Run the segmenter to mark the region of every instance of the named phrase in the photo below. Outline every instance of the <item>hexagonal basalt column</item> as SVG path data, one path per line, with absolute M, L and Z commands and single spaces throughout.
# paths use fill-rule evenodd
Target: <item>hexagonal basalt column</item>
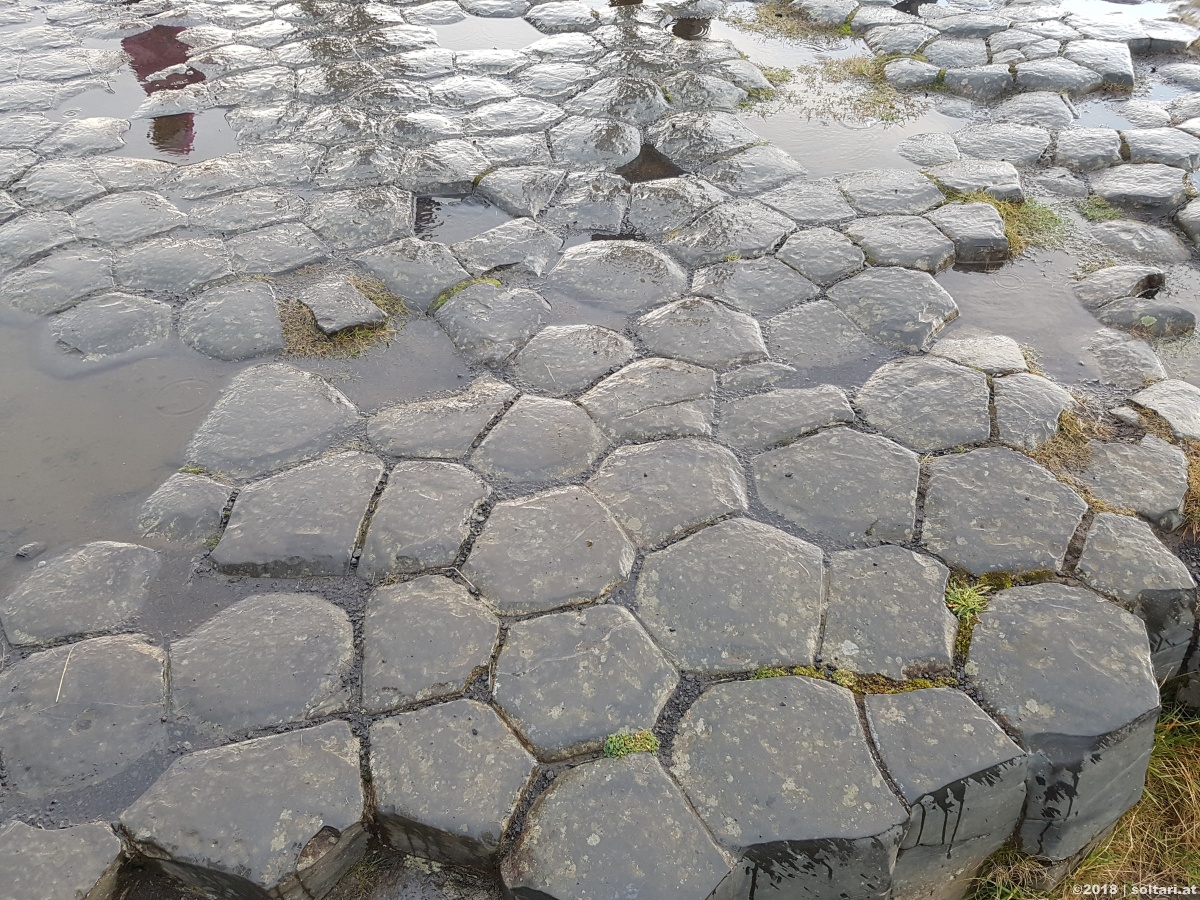
M 488 434 L 473 455 L 473 464 L 486 475 L 495 478 L 525 482 L 540 482 L 571 478 L 584 473 L 609 446 L 609 441 L 584 410 L 568 401 L 526 395 L 517 400 Z
M 539 612 L 596 599 L 631 573 L 635 550 L 607 510 L 588 490 L 578 487 L 567 487 L 519 500 L 497 503 L 462 570 L 464 575 L 503 615 Z
M 986 441 L 990 432 L 988 383 L 983 373 L 934 357 L 902 358 L 883 365 L 864 383 L 855 400 L 855 404 L 869 424 L 900 443 L 919 451 L 929 451 Z
M 1136 617 L 1085 589 L 1053 584 L 1013 588 L 995 595 L 974 630 L 966 671 L 985 708 L 998 717 L 1030 753 L 1026 815 L 1020 831 L 1021 848 L 1032 855 L 1064 860 L 1082 850 L 1140 798 L 1160 701 L 1142 623 Z
M 354 661 L 353 629 L 346 613 L 318 596 L 302 594 L 266 594 L 247 598 L 228 608 L 172 647 L 172 699 L 176 714 L 194 726 L 226 737 L 255 729 L 309 720 L 348 709 L 349 679 Z
M 812 664 L 816 652 L 823 607 L 823 558 L 819 548 L 760 522 L 739 518 L 715 524 L 665 549 L 648 555 L 639 579 L 637 615 L 677 665 L 686 670 L 720 673 L 750 670 L 765 666 Z
M 465 456 L 478 436 L 491 421 L 496 418 L 517 395 L 517 391 L 505 383 L 484 375 L 462 391 L 443 398 L 399 404 L 381 411 L 368 421 L 368 435 L 371 441 L 382 453 L 393 456 L 412 456 L 453 459 Z
M 323 897 L 361 856 L 368 837 L 361 821 L 364 810 L 358 742 L 344 721 L 193 753 L 175 762 L 120 818 L 120 822 L 140 850 L 169 874 L 201 890 L 237 900 L 264 900 L 268 897 Z
M 995 571 L 1020 572 L 1060 569 L 1070 541 L 1088 507 L 1070 488 L 1057 481 L 1049 472 L 1025 456 L 1006 449 L 989 448 L 933 459 L 929 462 L 930 480 L 925 503 L 924 544 L 948 563 L 976 575 Z
M 364 625 L 363 705 L 369 712 L 380 712 L 451 695 L 463 690 L 475 673 L 487 667 L 499 637 L 499 623 L 495 616 L 458 584 L 441 576 L 426 576 L 402 584 L 379 588 L 369 597 Z
M 652 353 L 707 367 L 722 369 L 767 358 L 767 352 L 758 323 L 745 313 L 732 310 L 713 300 L 702 297 L 689 297 L 655 309 L 638 320 L 637 327 L 640 336 Z
M 920 468 L 916 454 L 879 435 L 868 435 L 846 428 L 831 428 L 782 448 L 764 453 L 754 459 L 752 469 L 760 498 L 765 506 L 809 532 L 853 543 L 911 540 L 915 524 L 917 491 Z
M 620 606 L 603 605 L 576 612 L 565 612 L 513 624 L 496 664 L 495 698 L 498 705 L 523 738 L 545 759 L 559 759 L 599 749 L 605 737 L 624 728 L 651 728 L 679 678 L 630 613 Z
M 518 900 L 607 900 L 615 896 L 701 900 L 733 897 L 717 886 L 727 884 L 732 859 L 714 844 L 682 795 L 652 755 L 637 752 L 622 759 L 601 759 L 566 770 L 536 802 L 528 815 L 522 837 L 501 867 L 505 885 Z
M 602 464 L 587 484 L 608 507 L 622 527 L 643 547 L 653 546 L 725 515 L 745 511 L 748 506 L 745 479 L 741 466 L 730 451 L 716 444 L 691 438 L 618 448 Z
M 107 825 L 96 823 L 57 829 L 35 828 L 14 820 L 0 829 L 0 872 L 5 872 L 5 896 L 12 900 L 109 900 L 116 896 L 118 867 L 124 858 L 121 842 Z
M 675 743 L 672 769 L 696 809 L 722 844 L 744 852 L 743 867 L 754 873 L 760 888 L 769 885 L 786 897 L 886 897 L 907 812 L 890 790 L 871 756 L 851 691 L 817 679 L 789 677 L 720 684 L 706 691 L 682 718 Z
M 580 398 L 580 404 L 588 413 L 617 439 L 631 440 L 711 434 L 714 402 L 711 397 L 716 379 L 712 370 L 673 360 L 650 358 L 631 363 L 602 381 Z
M 911 808 L 894 875 L 894 897 L 949 900 L 963 896 L 979 866 L 1008 840 L 1020 817 L 1025 799 L 1026 754 L 965 695 L 955 690 L 931 689 L 893 695 L 867 695 L 864 700 L 867 718 L 883 764 Z
M 558 264 L 546 277 L 544 293 L 547 299 L 578 303 L 622 314 L 634 313 L 679 298 L 687 287 L 687 276 L 684 270 L 656 246 L 635 241 L 600 241 L 583 244 L 566 250 Z
M 389 843 L 401 851 L 444 862 L 480 868 L 493 866 L 502 835 L 537 763 L 492 709 L 468 698 L 388 718 L 371 726 L 371 774 L 382 824 Z
M 166 745 L 165 704 L 166 654 L 138 636 L 125 635 L 88 640 L 42 652 L 11 665 L 0 676 L 0 696 L 5 697 L 5 714 L 0 717 L 0 749 L 10 786 L 19 793 L 32 796 L 88 787 L 128 772 L 150 754 L 163 751 Z

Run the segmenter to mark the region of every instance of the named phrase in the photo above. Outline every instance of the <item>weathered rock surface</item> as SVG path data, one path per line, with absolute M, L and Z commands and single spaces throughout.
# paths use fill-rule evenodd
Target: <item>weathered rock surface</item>
M 230 487 L 207 477 L 181 472 L 173 475 L 146 500 L 137 515 L 137 525 L 144 537 L 161 539 L 185 544 L 202 543 L 219 531 L 224 511 L 232 492 Z
M 1177 437 L 1190 440 L 1200 440 L 1200 389 L 1184 381 L 1173 379 L 1168 379 L 1157 383 L 1134 395 L 1134 402 L 1162 416 L 1171 427 Z
M 781 389 L 723 402 L 720 406 L 717 437 L 738 449 L 752 451 L 764 450 L 790 441 L 802 435 L 831 425 L 852 423 L 855 417 L 843 391 L 831 385 L 822 385 L 808 389 Z
M 932 356 L 900 359 L 880 367 L 864 384 L 855 398 L 855 404 L 868 424 L 900 443 L 919 451 L 939 450 L 986 441 L 990 432 L 989 393 L 986 377 L 981 373 Z
M 557 297 L 624 314 L 632 313 L 676 299 L 686 290 L 687 278 L 682 268 L 653 245 L 629 241 L 602 241 L 583 244 L 568 249 L 555 267 L 546 277 L 544 294 L 552 303 Z
M 722 369 L 766 359 L 767 351 L 757 322 L 750 316 L 703 297 L 689 297 L 657 308 L 637 321 L 637 333 L 651 353 L 715 369 Z
M 524 482 L 546 482 L 572 478 L 585 473 L 609 446 L 609 441 L 584 410 L 572 402 L 525 395 L 519 398 L 487 435 L 472 456 L 473 465 L 482 473 L 492 478 Z
M 1089 442 L 1090 459 L 1084 475 L 1089 488 L 1096 497 L 1114 507 L 1131 510 L 1170 531 L 1180 524 L 1178 514 L 1188 487 L 1186 458 L 1182 451 L 1158 437 L 1147 433 L 1137 444 Z
M 580 398 L 579 403 L 598 423 L 617 439 L 640 439 L 710 434 L 713 411 L 712 391 L 715 386 L 715 374 L 712 370 L 673 360 L 650 358 L 631 363 L 602 381 Z
M 517 395 L 517 391 L 505 383 L 483 375 L 464 390 L 448 397 L 400 404 L 381 411 L 369 420 L 367 428 L 371 443 L 383 453 L 393 456 L 408 456 L 456 459 L 465 456 L 484 428 L 503 411 Z
M 604 375 L 632 360 L 635 355 L 634 345 L 627 338 L 609 329 L 587 325 L 548 326 L 536 334 L 514 358 L 513 367 L 520 378 L 539 391 L 555 396 L 567 395 L 588 387 Z
M 274 292 L 269 284 L 253 281 L 246 281 L 217 286 L 203 293 L 185 305 L 180 315 L 179 332 L 182 340 L 200 353 L 221 360 L 236 361 L 274 353 L 283 350 L 284 341 Z
M 0 828 L 0 867 L 8 874 L 7 891 L 12 900 L 77 900 L 80 896 L 90 900 L 109 900 L 116 895 L 118 869 L 125 856 L 120 841 L 108 825 L 97 823 L 57 829 L 35 828 L 15 820 Z
M 701 269 L 694 276 L 691 289 L 693 294 L 714 298 L 753 315 L 771 315 L 800 303 L 814 299 L 818 292 L 817 286 L 792 268 L 775 258 L 761 258 L 752 260 L 736 260 Z
M 925 350 L 943 326 L 958 316 L 958 307 L 948 293 L 926 273 L 891 267 L 880 267 L 867 270 L 831 288 L 827 298 L 869 335 L 884 344 L 903 350 Z
M 1067 390 L 1044 377 L 1026 372 L 1022 372 L 994 379 L 993 386 L 996 419 L 999 439 L 1007 445 L 1026 451 L 1036 450 L 1057 434 L 1060 414 L 1076 405 L 1074 398 Z

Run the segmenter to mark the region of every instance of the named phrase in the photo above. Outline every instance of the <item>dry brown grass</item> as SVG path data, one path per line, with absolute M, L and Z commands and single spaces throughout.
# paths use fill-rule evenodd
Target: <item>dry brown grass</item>
M 844 45 L 853 33 L 847 23 L 837 26 L 823 26 L 810 21 L 783 2 L 767 2 L 754 5 L 751 16 L 735 11 L 724 17 L 727 22 L 740 30 L 756 33 L 766 37 L 786 39 L 808 44 L 823 49 Z
M 347 280 L 369 300 L 388 314 L 389 318 L 379 325 L 354 327 L 329 336 L 321 331 L 311 310 L 297 299 L 286 298 L 279 301 L 279 313 L 283 334 L 285 355 L 293 357 L 356 357 L 377 344 L 386 345 L 398 330 L 394 321 L 407 316 L 409 312 L 403 299 L 390 291 L 382 281 L 365 276 L 351 275 Z
M 1069 223 L 1050 208 L 1033 200 L 1026 200 L 1020 203 L 998 200 L 981 190 L 964 195 L 954 195 L 963 202 L 982 202 L 993 206 L 1001 216 L 1009 246 L 1010 257 L 1017 257 L 1031 248 L 1056 248 L 1062 246 L 1069 231 Z
M 1067 409 L 1060 415 L 1058 431 L 1050 441 L 1027 454 L 1046 468 L 1061 482 L 1069 486 L 1095 511 L 1131 515 L 1136 515 L 1132 510 L 1116 507 L 1094 496 L 1089 485 L 1081 478 L 1082 471 L 1090 464 L 1092 457 L 1090 441 L 1111 441 L 1114 436 L 1113 428 L 1104 421 L 1097 412 L 1080 402 L 1083 414 Z

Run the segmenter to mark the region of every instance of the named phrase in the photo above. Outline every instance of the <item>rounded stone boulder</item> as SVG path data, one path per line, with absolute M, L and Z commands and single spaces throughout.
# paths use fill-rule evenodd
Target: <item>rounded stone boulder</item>
M 607 603 L 580 611 L 568 611 L 512 624 L 496 664 L 495 701 L 513 727 L 542 759 L 555 760 L 599 750 L 607 736 L 621 730 L 651 729 L 679 680 L 676 672 L 628 610 Z
M 646 558 L 637 587 L 638 617 L 681 670 L 722 673 L 752 670 L 765 666 L 808 665 L 815 659 L 823 609 L 823 556 L 818 547 L 751 519 L 736 518 L 713 525 Z
M 893 439 L 915 450 L 926 452 L 987 441 L 990 431 L 989 394 L 987 379 L 982 373 L 935 357 L 924 356 L 897 360 L 883 365 L 866 381 L 855 399 L 855 404 L 867 422 Z
M 891 875 L 907 815 L 874 761 L 850 691 L 827 682 L 796 676 L 718 684 L 706 691 L 683 716 L 675 742 L 671 768 L 692 803 L 722 846 L 743 855 L 742 867 L 794 896 L 886 896 L 891 886 Z

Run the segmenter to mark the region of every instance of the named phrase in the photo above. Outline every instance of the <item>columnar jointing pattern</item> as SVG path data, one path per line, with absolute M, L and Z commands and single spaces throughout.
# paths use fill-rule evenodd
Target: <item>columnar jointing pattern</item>
M 139 853 L 189 885 L 225 898 L 322 898 L 363 853 L 370 829 L 402 852 L 497 873 L 518 898 L 706 897 L 959 897 L 980 863 L 1015 834 L 1022 850 L 1049 861 L 1075 861 L 1141 794 L 1162 678 L 1179 670 L 1193 637 L 1196 584 L 1154 531 L 1178 528 L 1187 480 L 1184 454 L 1162 437 L 1096 445 L 1079 483 L 1114 512 L 1098 512 L 1029 455 L 1054 437 L 1073 395 L 1030 369 L 1015 340 L 993 335 L 938 336 L 960 310 L 932 276 L 953 263 L 1000 266 L 1010 250 L 993 206 L 947 200 L 955 192 L 1022 200 L 1022 169 L 1044 158 L 1090 175 L 1095 194 L 1130 209 L 1180 210 L 1184 175 L 1200 158 L 1188 128 L 1073 129 L 1060 95 L 1132 80 L 1131 54 L 1180 52 L 1196 34 L 1163 21 L 1112 32 L 1050 6 L 973 12 L 926 4 L 920 16 L 841 0 L 798 0 L 804 15 L 860 32 L 888 62 L 887 78 L 988 100 L 1014 90 L 988 125 L 907 145 L 928 173 L 880 169 L 815 180 L 731 113 L 767 80 L 727 42 L 673 39 L 671 20 L 720 15 L 719 3 L 593 9 L 577 1 L 443 0 L 421 5 L 214 5 L 199 15 L 156 4 L 145 25 L 180 26 L 188 63 L 148 78 L 185 80 L 148 96 L 135 118 L 223 111 L 242 149 L 187 166 L 115 156 L 131 123 L 104 117 L 57 123 L 40 113 L 122 69 L 127 55 L 80 45 L 131 31 L 101 5 L 0 37 L 7 81 L 0 89 L 2 301 L 50 319 L 56 339 L 89 358 L 121 358 L 174 339 L 218 360 L 274 357 L 283 346 L 272 277 L 320 264 L 299 298 L 326 334 L 387 319 L 360 289 L 369 274 L 441 328 L 472 375 L 460 390 L 363 411 L 324 378 L 269 358 L 236 374 L 185 450 L 188 466 L 147 499 L 136 522 L 149 547 L 98 540 L 51 557 L 0 601 L 10 655 L 0 673 L 0 748 L 8 792 L 22 801 L 106 795 L 123 840 L 98 823 L 41 831 L 14 821 L 0 830 L 0 868 L 14 897 L 111 897 L 120 862 Z M 1077 295 L 1101 322 L 1108 373 L 1138 407 L 1161 415 L 1177 438 L 1200 438 L 1200 390 L 1165 378 L 1153 351 L 1121 330 L 1191 331 L 1190 314 L 1154 300 L 1163 270 L 1119 264 L 1080 281 Z M 167 551 L 201 551 L 205 577 L 295 579 L 248 593 L 167 645 L 136 632 Z M 546 35 L 522 50 L 443 50 L 434 28 L 470 16 L 522 16 Z M 944 596 L 952 572 L 1012 574 L 1019 585 L 993 594 L 964 656 Z M 499 224 L 447 245 L 416 226 L 420 203 L 469 195 Z M 646 728 L 663 740 L 660 753 L 598 758 L 606 736 Z M 940 678 L 939 688 L 862 695 L 863 676 Z

